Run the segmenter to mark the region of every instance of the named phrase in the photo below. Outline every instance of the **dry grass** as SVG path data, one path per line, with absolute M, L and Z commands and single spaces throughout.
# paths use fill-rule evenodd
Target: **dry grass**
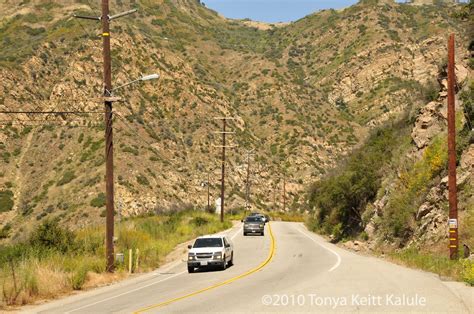
M 74 234 L 73 248 L 63 252 L 59 251 L 54 248 L 43 250 L 26 243 L 18 249 L 21 253 L 7 260 L 0 268 L 0 309 L 11 309 L 18 306 L 34 303 L 39 300 L 52 299 L 62 295 L 70 294 L 75 290 L 88 289 L 120 280 L 129 276 L 127 267 L 129 259 L 128 250 L 133 249 L 133 272 L 145 272 L 157 268 L 166 260 L 166 256 L 179 244 L 192 239 L 199 235 L 216 233 L 232 226 L 229 221 L 220 224 L 216 216 L 196 211 L 187 211 L 158 217 L 152 216 L 132 219 L 122 222 L 121 226 L 116 233 L 118 240 L 115 247 L 116 252 L 123 252 L 125 256 L 125 262 L 117 265 L 116 273 L 112 274 L 105 273 L 104 248 L 104 229 L 100 227 L 90 227 Z M 136 270 L 136 249 L 140 250 L 139 267 Z M 9 252 L 4 248 L 0 248 L 5 250 L 0 252 Z
M 447 255 L 436 255 L 428 253 L 422 253 L 415 249 L 407 249 L 400 252 L 394 253 L 389 253 L 390 260 L 398 264 L 424 270 L 435 273 L 448 278 L 459 281 L 463 281 L 472 286 L 474 286 L 474 262 L 465 259 L 455 260 L 450 260 Z

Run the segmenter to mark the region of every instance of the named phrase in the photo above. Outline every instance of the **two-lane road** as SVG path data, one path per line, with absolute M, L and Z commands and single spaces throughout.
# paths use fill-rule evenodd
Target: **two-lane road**
M 467 313 L 474 308 L 474 288 L 465 288 L 468 294 L 464 301 L 433 274 L 408 269 L 375 258 L 360 256 L 336 247 L 306 230 L 300 223 L 271 222 L 272 236 L 267 225 L 265 237 L 255 236 L 243 237 L 240 224 L 227 233 L 233 239 L 235 250 L 234 265 L 225 271 L 202 271 L 188 275 L 184 261 L 166 269 L 162 269 L 129 281 L 99 289 L 30 309 L 30 312 L 59 313 L 123 313 L 140 312 L 155 313 L 264 312 L 409 312 Z

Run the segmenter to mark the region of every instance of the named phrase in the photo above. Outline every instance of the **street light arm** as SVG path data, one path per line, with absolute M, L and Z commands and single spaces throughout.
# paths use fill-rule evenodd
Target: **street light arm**
M 132 14 L 138 11 L 138 9 L 134 9 L 121 13 L 111 16 L 109 16 L 109 20 L 111 20 L 122 17 L 127 15 Z
M 111 94 L 115 91 L 122 88 L 133 84 L 137 82 L 141 81 L 141 79 L 137 79 L 137 80 L 132 81 L 122 85 L 116 87 L 111 90 L 110 93 Z
M 76 18 L 83 19 L 92 20 L 101 21 L 101 17 L 94 17 L 88 16 L 84 16 L 73 14 L 73 17 Z
M 150 80 L 161 78 L 159 74 L 152 74 L 150 75 L 144 76 L 140 78 L 127 83 L 116 87 L 109 91 L 109 93 L 111 96 L 113 92 L 117 90 L 135 83 L 138 82 Z

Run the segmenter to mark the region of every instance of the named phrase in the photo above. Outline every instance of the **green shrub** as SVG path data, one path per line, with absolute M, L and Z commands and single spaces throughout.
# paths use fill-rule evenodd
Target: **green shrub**
M 422 87 L 422 93 L 425 99 L 425 101 L 429 102 L 434 101 L 438 98 L 440 89 L 439 90 L 439 85 L 435 82 L 430 81 L 427 85 L 426 85 Z
M 3 212 L 11 211 L 14 205 L 13 196 L 14 196 L 12 191 L 10 190 L 3 190 L 5 191 L 0 191 L 0 213 Z
M 467 283 L 472 286 L 474 286 L 474 262 L 466 259 L 467 260 L 462 260 L 463 269 L 462 274 L 463 280 Z
M 146 176 L 142 175 L 138 175 L 137 178 L 136 177 L 138 183 L 145 186 L 150 186 L 150 183 Z
M 122 149 L 123 153 L 124 152 L 130 153 L 136 156 L 140 155 L 139 154 L 139 153 L 138 149 L 131 147 L 127 146 Z
M 196 226 L 203 226 L 209 223 L 209 220 L 203 217 L 197 216 L 198 217 L 194 217 L 190 222 L 192 224 Z
M 63 228 L 59 225 L 59 218 L 53 219 L 47 219 L 40 225 L 36 228 L 30 237 L 29 242 L 32 247 L 43 249 L 54 250 L 65 253 L 72 249 L 74 244 L 74 235 L 69 229 Z
M 81 290 L 87 278 L 87 275 L 88 269 L 87 265 L 82 265 L 74 272 L 70 278 L 71 285 L 74 290 Z
M 91 200 L 90 205 L 94 207 L 101 208 L 99 207 L 104 207 L 106 204 L 106 198 L 104 193 L 99 193 L 97 197 Z
M 58 181 L 56 185 L 59 186 L 65 185 L 66 184 L 70 182 L 76 178 L 76 176 L 74 172 L 72 171 L 66 171 L 63 175 L 63 177 Z
M 0 239 L 8 238 L 10 234 L 11 228 L 11 224 L 8 224 L 8 222 L 5 226 L 4 225 L 0 231 Z

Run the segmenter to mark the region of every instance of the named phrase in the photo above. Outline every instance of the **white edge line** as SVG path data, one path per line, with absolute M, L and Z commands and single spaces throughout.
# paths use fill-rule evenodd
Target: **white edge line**
M 317 242 L 314 238 L 310 236 L 304 231 L 298 228 L 296 228 L 298 231 L 310 239 L 318 245 L 334 254 L 337 258 L 337 261 L 335 265 L 330 269 L 329 268 L 329 272 L 331 272 L 338 268 L 340 266 L 341 262 L 341 258 L 339 254 L 333 250 L 328 247 Z
M 71 313 L 91 306 L 108 301 L 127 294 L 135 292 L 140 290 L 154 285 L 165 281 L 183 274 L 187 272 L 185 271 L 178 273 L 168 277 L 162 280 L 157 281 L 152 283 L 123 293 L 104 299 L 95 302 L 78 308 L 72 310 L 64 313 Z
M 238 234 L 242 232 L 243 227 L 240 227 L 237 231 L 231 238 L 232 241 Z
M 120 294 L 104 299 L 95 302 L 78 308 L 72 310 L 64 313 L 70 313 L 98 304 L 114 299 L 121 296 L 135 292 L 140 290 L 154 285 L 165 281 L 183 274 L 187 272 L 185 271 L 178 273 L 161 280 L 152 283 Z M 178 264 L 180 264 L 179 260 L 168 267 L 167 270 L 168 271 Z M 234 239 L 236 235 L 240 234 L 239 233 L 242 229 L 242 227 L 237 230 L 237 232 L 230 239 Z

